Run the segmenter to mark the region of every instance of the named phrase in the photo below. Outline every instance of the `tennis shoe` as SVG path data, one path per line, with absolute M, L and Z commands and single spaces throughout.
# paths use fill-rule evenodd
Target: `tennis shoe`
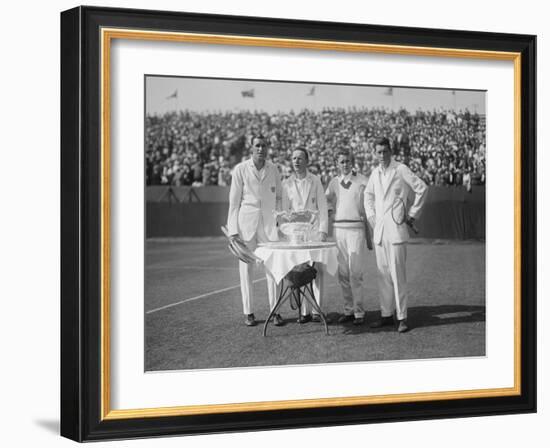
M 371 328 L 379 328 L 387 326 L 391 326 L 394 325 L 394 320 L 392 316 L 388 316 L 386 317 L 382 317 L 378 320 L 374 322 L 371 324 Z
M 339 317 L 338 322 L 340 324 L 342 324 L 346 323 L 351 322 L 354 320 L 354 316 L 352 315 L 345 315 L 345 314 Z
M 254 314 L 247 314 L 245 320 L 245 325 L 248 326 L 256 326 L 257 324 L 257 320 L 256 322 Z
M 312 322 L 317 323 L 321 323 L 323 320 L 320 314 L 313 314 L 312 317 Z M 328 324 L 332 323 L 331 322 L 331 318 L 325 315 L 324 318 L 325 322 Z
M 277 326 L 283 326 L 284 324 L 285 323 L 280 314 L 279 315 L 278 313 L 273 316 L 274 325 Z
M 400 333 L 403 333 L 408 332 L 410 328 L 409 327 L 407 324 L 407 323 L 406 319 L 404 319 L 399 321 L 398 329 L 396 330 Z

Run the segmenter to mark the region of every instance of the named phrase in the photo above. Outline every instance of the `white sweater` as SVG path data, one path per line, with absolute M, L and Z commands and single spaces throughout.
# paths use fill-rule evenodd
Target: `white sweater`
M 366 177 L 360 174 L 355 175 L 351 174 L 347 176 L 339 176 L 331 180 L 327 188 L 326 193 L 327 199 L 330 205 L 329 208 L 335 210 L 334 223 L 334 227 L 358 228 L 364 226 L 365 214 L 363 204 L 363 193 L 368 181 Z

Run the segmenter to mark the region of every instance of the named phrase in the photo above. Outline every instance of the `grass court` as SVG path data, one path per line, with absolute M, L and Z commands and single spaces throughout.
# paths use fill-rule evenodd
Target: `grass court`
M 151 239 L 146 242 L 145 283 L 145 371 L 223 368 L 418 359 L 485 356 L 485 319 L 485 243 L 477 241 L 414 240 L 408 247 L 407 270 L 409 293 L 408 321 L 411 327 L 411 332 L 399 334 L 392 328 L 371 329 L 368 324 L 379 317 L 374 250 L 368 254 L 366 295 L 367 325 L 357 327 L 350 324 L 337 324 L 336 320 L 343 311 L 341 291 L 336 279 L 325 274 L 325 293 L 323 309 L 333 322 L 329 325 L 329 336 L 325 335 L 323 325 L 318 323 L 297 324 L 297 313 L 286 303 L 280 313 L 287 323 L 282 327 L 268 325 L 267 338 L 262 335 L 263 323 L 268 314 L 268 304 L 265 277 L 262 266 L 255 269 L 253 310 L 260 325 L 246 328 L 242 311 L 237 260 L 227 249 L 227 240 L 220 238 L 183 238 L 179 239 Z

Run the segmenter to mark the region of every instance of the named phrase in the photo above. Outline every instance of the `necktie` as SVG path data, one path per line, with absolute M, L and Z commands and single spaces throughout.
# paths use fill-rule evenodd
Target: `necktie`
M 342 179 L 342 182 L 341 180 L 340 184 L 344 189 L 348 190 L 352 184 L 351 181 L 344 182 L 344 179 Z

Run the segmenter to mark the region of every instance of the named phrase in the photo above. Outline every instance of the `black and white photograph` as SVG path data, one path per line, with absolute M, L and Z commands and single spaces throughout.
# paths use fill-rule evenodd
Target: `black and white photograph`
M 417 1 L 357 2 L 218 0 L 94 0 L 88 1 L 6 2 L 2 29 L 3 142 L 2 297 L 2 438 L 4 447 L 70 448 L 91 441 L 94 448 L 244 448 L 317 447 L 497 448 L 544 447 L 550 420 L 549 354 L 550 238 L 550 135 L 550 87 L 550 23 L 544 2 Z
M 151 372 L 204 369 L 265 367 L 476 357 L 486 357 L 486 188 L 487 182 L 486 91 L 415 86 L 291 82 L 278 80 L 187 77 L 151 74 L 144 78 L 144 177 L 145 200 L 144 371 Z

